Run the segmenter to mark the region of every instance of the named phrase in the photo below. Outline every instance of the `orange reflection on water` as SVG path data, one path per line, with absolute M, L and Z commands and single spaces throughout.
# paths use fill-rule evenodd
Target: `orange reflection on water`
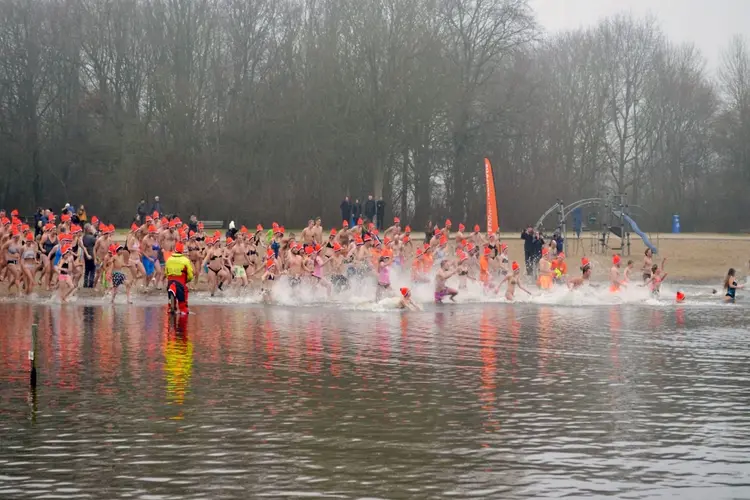
M 168 317 L 169 323 L 163 346 L 164 354 L 164 373 L 166 384 L 167 404 L 182 406 L 189 389 L 193 363 L 193 345 L 189 338 L 187 328 L 188 316 L 180 316 L 174 321 Z M 178 413 L 170 418 L 177 420 L 184 419 L 182 408 L 179 408 Z
M 620 307 L 616 306 L 611 306 L 609 312 L 609 319 L 611 339 L 610 355 L 613 369 L 610 378 L 616 381 L 621 381 L 623 378 L 620 367 L 620 332 L 622 327 Z
M 542 306 L 538 312 L 538 343 L 539 355 L 538 353 L 540 375 L 545 378 L 549 377 L 548 366 L 551 355 L 550 350 L 552 346 L 554 335 L 552 321 L 553 316 L 552 311 L 549 307 Z
M 482 408 L 487 414 L 487 419 L 484 424 L 485 429 L 489 432 L 496 431 L 499 427 L 499 423 L 496 417 L 496 402 L 497 398 L 496 394 L 497 358 L 497 327 L 495 314 L 491 314 L 486 307 L 482 312 L 480 320 L 480 356 L 482 363 L 480 378 L 481 384 L 480 395 L 480 399 L 482 403 Z

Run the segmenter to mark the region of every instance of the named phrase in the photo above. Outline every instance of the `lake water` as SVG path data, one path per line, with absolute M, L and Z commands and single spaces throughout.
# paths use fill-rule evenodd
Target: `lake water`
M 748 307 L 724 305 L 710 297 L 683 306 L 666 301 L 584 305 L 473 303 L 429 307 L 421 313 L 324 306 L 293 307 L 196 301 L 195 314 L 175 324 L 155 297 L 132 305 L 1 303 L 0 316 L 0 498 L 237 498 L 318 496 L 328 498 L 670 498 L 697 499 L 750 498 L 750 340 L 747 327 Z M 34 394 L 28 390 L 30 324 L 39 324 L 39 386 Z

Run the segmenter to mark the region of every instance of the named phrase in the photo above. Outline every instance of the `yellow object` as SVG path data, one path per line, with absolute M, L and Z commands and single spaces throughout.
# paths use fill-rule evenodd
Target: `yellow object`
M 167 260 L 165 264 L 165 276 L 168 278 L 173 277 L 184 276 L 187 282 L 193 281 L 194 275 L 192 265 L 189 259 L 183 255 L 175 252 Z

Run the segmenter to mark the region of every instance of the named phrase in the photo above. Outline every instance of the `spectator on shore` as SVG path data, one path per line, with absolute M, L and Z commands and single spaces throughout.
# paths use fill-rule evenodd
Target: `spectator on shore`
M 533 271 L 535 275 L 538 271 L 540 261 L 542 257 L 542 252 L 545 242 L 542 235 L 537 231 L 535 231 L 533 237 Z
M 362 214 L 362 208 L 361 204 L 358 199 L 355 199 L 355 201 L 352 205 L 351 213 L 352 215 L 352 227 L 356 222 L 361 216 Z
M 556 254 L 563 253 L 564 247 L 564 239 L 558 230 L 554 235 L 552 241 L 554 243 L 555 247 Z
M 87 213 L 84 205 L 80 205 L 77 211 L 76 215 L 78 220 L 77 224 L 85 224 L 88 222 Z
M 35 238 L 40 237 L 43 231 L 43 224 L 42 220 L 44 216 L 44 210 L 39 206 L 34 216 Z
M 429 244 L 434 235 L 434 228 L 433 224 L 431 220 L 428 220 L 427 224 L 425 228 L 425 243 Z
M 188 223 L 188 227 L 189 231 L 191 231 L 195 233 L 198 233 L 198 221 L 197 216 L 193 214 L 194 215 L 191 215 Z
M 521 233 L 521 237 L 524 241 L 524 253 L 526 268 L 526 272 L 528 276 L 534 275 L 534 266 L 535 244 L 534 230 L 533 230 L 532 226 L 529 226 Z
M 147 208 L 145 199 L 142 199 L 139 203 L 137 207 L 137 219 L 139 223 L 143 224 L 147 215 Z
M 159 196 L 154 196 L 154 201 L 151 212 L 153 213 L 157 213 L 160 218 L 162 215 L 162 209 Z
M 350 224 L 350 226 L 353 225 L 352 216 L 352 209 L 350 200 L 348 196 L 346 196 L 340 205 L 341 217 L 341 221 L 347 220 Z
M 385 221 L 384 223 L 385 217 L 385 202 L 384 202 L 382 195 L 376 203 L 376 215 L 377 221 L 376 225 L 378 229 L 382 231 L 384 229 Z
M 86 223 L 84 227 L 84 235 L 82 239 L 82 243 L 85 250 L 84 255 L 84 282 L 83 286 L 86 288 L 94 288 L 95 282 L 96 269 L 94 248 L 97 240 L 95 228 L 90 224 Z
M 368 198 L 364 206 L 364 212 L 365 218 L 374 223 L 376 214 L 376 204 L 373 195 L 368 195 Z

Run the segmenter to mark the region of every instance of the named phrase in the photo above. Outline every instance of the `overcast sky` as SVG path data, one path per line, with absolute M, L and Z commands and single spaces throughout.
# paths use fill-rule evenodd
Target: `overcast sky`
M 594 24 L 601 19 L 623 11 L 632 13 L 637 16 L 652 14 L 658 19 L 663 30 L 670 40 L 677 42 L 693 42 L 708 61 L 708 69 L 714 71 L 720 63 L 722 52 L 733 34 L 742 34 L 750 40 L 750 0 L 529 0 L 536 13 L 538 22 L 549 32 L 578 28 Z

